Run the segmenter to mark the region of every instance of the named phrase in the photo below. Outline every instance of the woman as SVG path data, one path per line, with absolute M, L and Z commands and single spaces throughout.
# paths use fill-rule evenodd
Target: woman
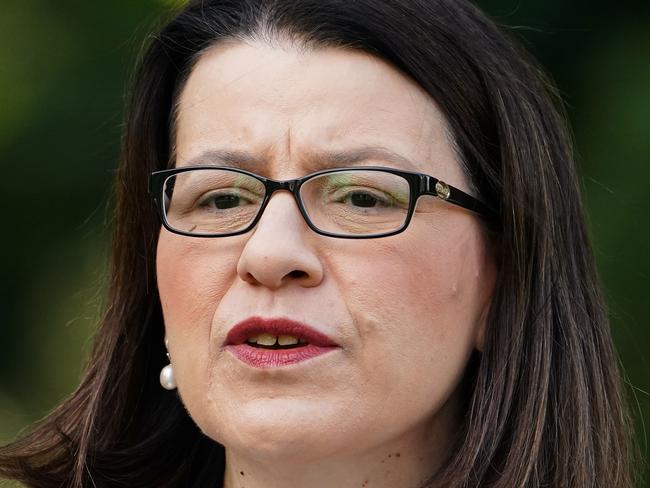
M 0 471 L 31 486 L 417 487 L 558 487 L 631 487 L 626 416 L 617 368 L 585 227 L 567 131 L 538 71 L 477 8 L 464 1 L 358 1 L 206 0 L 189 3 L 150 43 L 134 80 L 118 180 L 110 299 L 85 376 L 78 390 L 28 435 L 0 451 Z

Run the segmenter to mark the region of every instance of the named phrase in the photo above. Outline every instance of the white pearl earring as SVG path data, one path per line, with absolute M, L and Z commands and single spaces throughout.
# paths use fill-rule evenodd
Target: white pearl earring
M 168 390 L 173 390 L 177 387 L 175 382 L 174 373 L 169 352 L 166 353 L 169 362 L 171 363 L 162 368 L 159 379 L 162 387 Z M 166 350 L 168 346 L 168 342 L 165 337 L 165 344 Z

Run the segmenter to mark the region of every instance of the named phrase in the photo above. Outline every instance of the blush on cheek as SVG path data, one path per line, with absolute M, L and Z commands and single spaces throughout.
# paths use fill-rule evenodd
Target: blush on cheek
M 179 327 L 205 327 L 208 334 L 212 318 L 219 303 L 235 270 L 233 265 L 227 264 L 233 261 L 223 258 L 215 259 L 215 249 L 211 249 L 210 243 L 203 243 L 181 236 L 175 236 L 163 231 L 160 237 L 157 252 L 157 281 L 165 322 L 167 329 Z
M 169 340 L 169 349 L 174 367 L 179 394 L 186 408 L 193 416 L 202 414 L 207 411 L 205 393 L 209 385 L 209 355 L 210 333 L 215 313 L 233 275 L 234 267 L 228 265 L 234 261 L 228 258 L 227 253 L 220 253 L 214 242 L 173 235 L 162 231 L 157 250 L 157 277 L 166 333 Z M 204 425 L 206 420 L 200 417 L 196 419 L 198 425 Z

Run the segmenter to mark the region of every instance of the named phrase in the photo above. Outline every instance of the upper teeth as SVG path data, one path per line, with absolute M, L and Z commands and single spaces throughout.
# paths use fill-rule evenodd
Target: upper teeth
M 263 333 L 256 336 L 253 336 L 248 339 L 247 342 L 267 346 L 272 346 L 277 344 L 282 346 L 289 345 L 293 345 L 307 342 L 303 339 L 300 339 L 295 336 L 289 335 L 283 335 L 277 336 L 266 333 Z

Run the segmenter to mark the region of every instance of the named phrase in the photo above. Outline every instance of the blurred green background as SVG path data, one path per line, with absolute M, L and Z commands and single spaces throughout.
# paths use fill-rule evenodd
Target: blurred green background
M 0 11 L 0 193 L 3 201 L 0 270 L 0 442 L 6 442 L 48 411 L 75 388 L 102 303 L 108 253 L 110 191 L 118 153 L 124 89 L 143 40 L 175 0 L 155 0 L 84 2 L 65 0 L 2 0 Z M 645 427 L 650 421 L 650 202 L 650 1 L 483 0 L 478 3 L 501 24 L 522 39 L 554 77 L 566 101 L 574 132 L 597 260 L 610 307 L 613 333 L 625 372 L 642 452 L 648 453 Z

